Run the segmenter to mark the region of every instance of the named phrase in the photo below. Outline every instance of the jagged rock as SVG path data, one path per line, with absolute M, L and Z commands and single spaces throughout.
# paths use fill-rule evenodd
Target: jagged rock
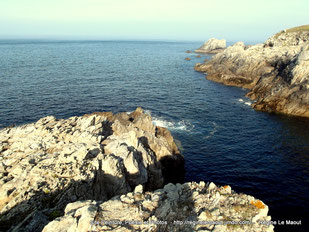
M 303 45 L 308 42 L 309 42 L 309 31 L 294 31 L 284 30 L 272 36 L 266 41 L 263 43 L 267 46 L 294 46 Z
M 222 52 L 214 56 L 203 64 L 196 64 L 195 70 L 207 73 L 207 79 L 222 83 L 226 85 L 238 86 L 250 89 L 250 91 L 247 95 L 253 102 L 252 107 L 256 109 L 271 112 L 276 112 L 293 115 L 309 117 L 309 44 L 309 31 L 292 32 L 286 31 L 272 37 L 263 44 L 259 44 L 252 46 L 245 46 L 241 41 L 229 47 Z
M 30 231 L 41 230 L 47 222 L 62 213 L 65 206 L 72 201 L 90 200 L 106 201 L 116 195 L 124 194 L 131 191 L 137 186 L 137 191 L 158 189 L 168 182 L 181 182 L 184 175 L 184 160 L 177 147 L 170 133 L 167 129 L 154 126 L 150 115 L 144 113 L 141 108 L 137 108 L 134 112 L 114 114 L 110 112 L 93 113 L 79 117 L 72 117 L 68 119 L 57 119 L 51 116 L 43 118 L 34 123 L 0 130 L 1 151 L 0 156 L 0 228 L 6 230 Z M 71 226 L 72 230 L 86 227 L 79 222 L 85 217 L 85 226 L 90 215 L 84 214 L 77 225 L 73 224 L 70 218 L 65 222 Z M 173 166 L 174 176 L 167 176 L 169 167 Z M 35 223 L 40 219 L 41 223 Z M 35 227 L 28 226 L 33 224 Z M 41 228 L 36 227 L 40 224 Z
M 203 44 L 200 48 L 195 50 L 195 52 L 200 53 L 208 53 L 213 54 L 221 52 L 226 48 L 226 40 L 223 39 L 219 40 L 215 38 L 211 38 Z
M 212 183 L 207 185 L 203 182 L 198 183 L 192 182 L 179 185 L 168 184 L 162 189 L 152 192 L 146 192 L 142 194 L 139 192 L 130 193 L 121 196 L 117 196 L 110 200 L 105 202 L 93 201 L 82 202 L 70 204 L 66 207 L 65 215 L 56 219 L 45 227 L 43 232 L 55 231 L 55 228 L 65 228 L 60 231 L 163 231 L 218 231 L 222 232 L 229 231 L 262 231 L 269 232 L 273 231 L 274 226 L 266 223 L 259 223 L 259 221 L 270 221 L 271 217 L 267 215 L 268 213 L 268 207 L 263 202 L 245 194 L 238 194 L 232 191 L 230 186 L 218 187 Z M 78 210 L 88 217 L 82 221 L 77 218 Z M 179 195 L 178 199 L 171 199 L 168 194 Z M 82 222 L 84 230 L 77 230 Z M 121 200 L 124 198 L 132 199 L 130 202 Z

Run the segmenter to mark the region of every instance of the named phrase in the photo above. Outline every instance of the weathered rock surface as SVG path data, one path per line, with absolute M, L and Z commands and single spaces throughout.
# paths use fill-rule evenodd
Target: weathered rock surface
M 207 73 L 207 79 L 229 85 L 243 87 L 251 90 L 247 95 L 253 102 L 252 107 L 256 109 L 271 112 L 276 112 L 293 115 L 309 117 L 309 31 L 292 32 L 284 31 L 272 37 L 263 44 L 259 44 L 252 46 L 245 46 L 243 42 L 239 42 L 229 47 L 222 52 L 214 56 L 203 64 L 196 64 L 195 70 Z
M 309 38 L 308 35 L 309 31 L 306 31 L 290 32 L 286 30 L 284 30 L 270 37 L 264 44 L 268 46 L 294 46 L 303 45 L 308 42 L 309 42 Z
M 213 183 L 208 184 L 191 182 L 183 184 L 171 184 L 165 185 L 163 189 L 159 189 L 153 192 L 143 192 L 142 186 L 137 186 L 134 192 L 117 196 L 106 202 L 94 201 L 79 201 L 67 205 L 65 211 L 65 215 L 56 219 L 45 226 L 43 232 L 64 231 L 76 231 L 80 232 L 93 231 L 168 231 L 213 231 L 217 232 L 234 231 L 273 231 L 273 225 L 258 222 L 260 221 L 270 221 L 270 216 L 267 216 L 268 212 L 268 208 L 263 202 L 245 194 L 238 194 L 231 190 L 231 186 L 218 187 Z
M 195 50 L 195 52 L 200 53 L 206 53 L 213 54 L 221 52 L 226 48 L 226 40 L 222 39 L 221 40 L 213 38 L 211 38 L 203 44 L 200 48 Z
M 0 230 L 21 231 L 39 231 L 52 219 L 63 214 L 63 210 L 67 203 L 84 200 L 92 200 L 105 201 L 116 195 L 124 194 L 133 190 L 136 186 L 141 184 L 147 190 L 157 189 L 170 182 L 181 182 L 184 176 L 184 160 L 177 147 L 168 129 L 154 126 L 150 115 L 145 114 L 141 108 L 137 108 L 134 112 L 114 114 L 110 112 L 89 114 L 81 117 L 72 117 L 68 119 L 57 119 L 51 116 L 43 118 L 35 123 L 0 130 Z M 88 211 L 82 214 L 77 228 L 85 228 L 79 224 L 94 214 Z M 71 221 L 66 221 L 70 227 L 63 228 L 75 228 Z

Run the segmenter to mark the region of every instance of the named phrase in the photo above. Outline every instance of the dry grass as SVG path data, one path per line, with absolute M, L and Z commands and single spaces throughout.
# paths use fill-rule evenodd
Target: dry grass
M 297 32 L 308 31 L 309 33 L 309 25 L 303 25 L 301 26 L 296 27 L 292 28 L 291 28 L 284 30 L 281 31 L 275 34 L 275 36 L 276 38 L 282 34 L 282 33 L 287 32 Z
M 294 32 L 305 31 L 309 31 L 309 25 L 303 25 L 301 26 L 300 26 L 292 28 L 285 30 L 288 32 Z

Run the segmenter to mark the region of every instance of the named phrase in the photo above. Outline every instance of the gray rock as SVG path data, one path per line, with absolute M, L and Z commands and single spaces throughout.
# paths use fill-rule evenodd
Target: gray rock
M 143 186 L 141 185 L 137 185 L 134 190 L 134 194 L 140 193 L 141 195 L 143 192 Z
M 308 50 L 309 36 L 309 31 L 297 32 L 291 32 L 288 31 L 279 33 L 273 36 L 263 44 L 259 44 L 246 47 L 241 41 L 229 47 L 222 52 L 214 56 L 203 64 L 196 64 L 195 69 L 196 70 L 207 74 L 206 79 L 233 86 L 247 88 L 251 91 L 246 95 L 254 102 L 251 106 L 255 109 L 270 112 L 275 112 L 306 117 L 309 117 L 309 54 Z
M 195 50 L 195 52 L 200 53 L 218 53 L 223 51 L 226 47 L 226 40 L 223 39 L 219 40 L 215 38 L 211 38 L 203 44 L 200 48 Z
M 227 229 L 230 225 L 223 225 L 223 222 L 232 221 L 239 222 L 247 221 L 250 223 L 240 226 L 234 225 L 232 231 L 236 231 L 242 232 L 249 231 L 267 231 L 271 232 L 275 229 L 273 225 L 264 225 L 257 222 L 258 220 L 267 221 L 271 219 L 268 215 L 268 207 L 262 202 L 249 195 L 233 193 L 226 193 L 225 189 L 230 189 L 230 186 L 218 187 L 214 184 L 211 185 L 212 189 L 210 195 L 206 190 L 205 182 L 197 183 L 192 182 L 181 185 L 181 189 L 187 189 L 181 193 L 177 203 L 168 197 L 169 194 L 178 194 L 178 188 L 171 184 L 166 185 L 163 189 L 153 192 L 145 192 L 141 198 L 142 200 L 129 205 L 121 200 L 123 196 L 114 198 L 103 203 L 97 202 L 96 214 L 94 220 L 91 224 L 93 225 L 92 230 L 97 231 L 105 230 L 110 231 L 207 231 L 211 230 L 218 231 L 231 231 Z M 86 228 L 93 216 L 92 212 L 88 206 L 96 202 L 83 202 L 66 208 L 65 215 L 48 224 L 43 231 L 48 232 L 54 226 L 57 228 L 76 228 L 71 231 L 79 231 L 81 221 L 75 219 L 78 210 L 82 209 L 81 215 L 88 215 L 83 228 Z M 156 202 L 147 198 L 155 199 L 158 194 L 163 194 L 163 198 Z M 213 199 L 219 199 L 217 207 L 213 208 Z M 201 222 L 215 222 L 219 223 L 217 225 L 211 224 L 204 224 Z M 197 205 L 196 199 L 201 199 Z M 67 210 L 69 208 L 74 208 L 74 210 Z M 194 198 L 193 193 L 197 193 Z M 191 223 L 183 223 L 186 221 Z M 69 231 L 68 229 L 63 231 Z
M 166 160 L 171 159 L 176 165 L 172 172 L 183 171 L 183 163 L 178 161 L 183 159 L 168 129 L 154 126 L 150 115 L 144 113 L 140 107 L 135 112 L 114 114 L 107 112 L 95 113 L 78 117 L 73 117 L 66 119 L 57 119 L 51 116 L 40 119 L 36 123 L 28 124 L 13 128 L 0 130 L 1 157 L 0 162 L 0 213 L 4 216 L 0 217 L 0 223 L 6 225 L 5 230 L 12 230 L 16 228 L 21 228 L 20 222 L 34 213 L 50 220 L 61 215 L 66 205 L 68 209 L 74 206 L 67 203 L 78 200 L 90 200 L 105 201 L 117 195 L 122 195 L 132 191 L 136 186 L 136 193 L 142 196 L 144 186 L 146 190 L 152 190 L 163 187 L 163 183 L 167 181 L 168 175 L 162 173 L 162 169 L 169 169 L 164 165 L 170 165 Z M 65 223 L 70 224 L 74 230 L 84 231 L 89 225 L 89 220 L 94 215 L 88 214 L 89 208 L 81 208 L 82 213 L 78 221 L 65 218 Z M 33 217 L 28 217 L 27 224 L 37 226 L 37 220 Z M 128 197 L 121 199 L 127 204 L 131 204 L 135 199 Z M 60 228 L 56 220 L 49 230 L 53 228 Z M 38 228 L 28 228 L 23 231 L 34 231 Z

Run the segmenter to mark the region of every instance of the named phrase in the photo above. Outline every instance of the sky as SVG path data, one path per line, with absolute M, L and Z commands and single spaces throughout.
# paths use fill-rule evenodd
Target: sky
M 170 0 L 0 0 L 0 39 L 18 38 L 69 39 L 136 40 L 165 40 L 188 41 L 203 41 L 213 37 L 220 39 L 224 38 L 228 41 L 248 41 L 257 42 L 264 41 L 273 34 L 283 29 L 301 25 L 309 24 L 309 0 L 296 0 L 292 1 L 276 0 Z

